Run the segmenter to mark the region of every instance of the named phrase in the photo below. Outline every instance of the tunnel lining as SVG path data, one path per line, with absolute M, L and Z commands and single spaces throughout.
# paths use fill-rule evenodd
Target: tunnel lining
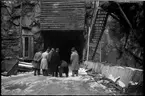
M 70 62 L 71 48 L 74 47 L 75 47 L 78 52 L 79 56 L 80 61 L 81 60 L 83 55 L 83 50 L 84 42 L 83 42 L 84 40 L 83 31 L 78 31 L 74 30 L 68 31 L 58 31 L 55 30 L 51 31 L 44 31 L 40 32 L 42 33 L 42 35 L 44 42 L 44 49 L 45 51 L 48 47 L 53 48 L 59 48 L 60 50 L 60 56 L 62 61 L 62 59 L 68 62 L 69 64 Z

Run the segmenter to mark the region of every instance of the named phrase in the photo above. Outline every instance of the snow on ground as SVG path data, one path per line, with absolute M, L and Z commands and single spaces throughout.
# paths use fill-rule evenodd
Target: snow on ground
M 79 70 L 79 76 L 73 77 L 71 77 L 72 73 L 70 70 L 69 75 L 69 77 L 65 77 L 65 75 L 64 73 L 64 77 L 60 77 L 42 76 L 43 75 L 37 76 L 33 76 L 33 72 L 29 72 L 16 75 L 10 76 L 12 77 L 7 77 L 1 76 L 2 78 L 2 84 L 1 82 L 2 88 L 1 86 L 2 95 L 46 95 L 50 94 L 55 95 L 59 94 L 60 95 L 80 95 L 99 95 L 97 94 L 104 95 L 112 93 L 109 91 L 107 91 L 106 87 L 101 84 L 98 83 L 94 81 L 94 79 L 90 76 L 88 76 L 85 69 L 81 68 Z

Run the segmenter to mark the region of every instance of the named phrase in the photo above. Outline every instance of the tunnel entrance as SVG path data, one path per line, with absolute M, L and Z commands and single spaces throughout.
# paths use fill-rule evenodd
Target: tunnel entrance
M 45 51 L 48 47 L 59 48 L 60 50 L 60 54 L 61 60 L 64 60 L 68 62 L 69 64 L 70 62 L 71 48 L 74 47 L 75 47 L 78 52 L 79 56 L 79 59 L 82 60 L 83 50 L 84 44 L 84 40 L 83 31 L 42 31 L 42 35 L 44 42 L 44 49 Z

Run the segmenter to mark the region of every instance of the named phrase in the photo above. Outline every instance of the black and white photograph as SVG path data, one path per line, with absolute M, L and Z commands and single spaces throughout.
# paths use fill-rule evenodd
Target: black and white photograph
M 1 6 L 1 95 L 144 95 L 143 89 L 143 85 L 144 43 L 144 39 L 143 35 L 145 23 L 144 18 L 145 4 L 145 0 L 0 0 Z

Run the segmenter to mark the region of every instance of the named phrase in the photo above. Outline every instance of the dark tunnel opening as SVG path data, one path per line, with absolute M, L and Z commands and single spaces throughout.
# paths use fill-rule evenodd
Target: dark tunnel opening
M 75 47 L 78 52 L 79 56 L 79 59 L 82 60 L 83 53 L 84 41 L 83 31 L 42 31 L 42 34 L 44 42 L 44 49 L 45 51 L 48 47 L 53 48 L 59 48 L 60 50 L 60 56 L 61 60 L 64 60 L 68 62 L 69 64 L 70 62 L 71 48 L 74 47 Z

